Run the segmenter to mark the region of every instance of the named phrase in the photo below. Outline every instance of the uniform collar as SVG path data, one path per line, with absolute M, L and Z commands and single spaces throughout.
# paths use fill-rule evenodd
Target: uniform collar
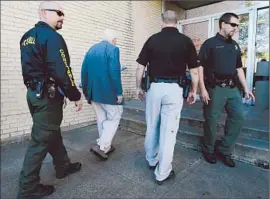
M 51 30 L 55 31 L 57 31 L 53 29 L 50 25 L 45 22 L 41 21 L 40 21 L 34 26 L 38 27 L 39 26 L 51 29 Z
M 175 27 L 166 27 L 162 28 L 161 32 L 172 33 L 178 32 L 177 33 L 179 32 L 177 28 Z
M 229 38 L 224 37 L 224 36 L 219 33 L 216 34 L 216 38 L 217 38 L 225 42 L 230 43 L 232 42 L 232 38 L 231 37 Z

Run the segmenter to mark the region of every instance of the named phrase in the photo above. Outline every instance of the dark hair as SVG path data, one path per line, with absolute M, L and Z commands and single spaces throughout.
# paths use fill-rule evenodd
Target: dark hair
M 239 19 L 238 15 L 237 15 L 234 13 L 226 13 L 222 15 L 219 20 L 219 27 L 221 30 L 221 26 L 222 22 L 227 22 L 227 23 L 231 21 L 229 20 L 233 17 Z

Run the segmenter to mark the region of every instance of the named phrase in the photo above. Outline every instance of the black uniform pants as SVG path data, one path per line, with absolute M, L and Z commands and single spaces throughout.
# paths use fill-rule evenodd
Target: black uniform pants
M 60 127 L 62 121 L 63 115 L 63 95 L 62 97 L 58 91 L 56 94 L 55 99 L 48 99 L 46 91 L 44 95 L 43 99 L 36 99 L 36 92 L 29 88 L 27 92 L 27 100 L 29 108 L 31 114 L 33 119 L 33 123 L 31 135 L 31 139 L 27 150 L 23 164 L 22 170 L 20 174 L 19 183 L 19 196 L 22 198 L 31 198 L 31 193 L 35 192 L 35 190 L 40 181 L 39 175 L 42 163 L 48 152 L 53 158 L 53 163 L 55 167 L 62 167 L 70 162 L 64 145 L 63 145 Z
M 209 101 L 208 105 L 204 105 L 203 114 L 205 119 L 204 128 L 204 135 L 203 139 L 202 150 L 209 153 L 213 153 L 215 148 L 217 129 L 217 121 L 224 109 L 225 108 L 227 115 L 224 132 L 225 136 L 221 137 L 221 143 L 217 147 L 218 150 L 225 155 L 229 155 L 230 154 L 235 143 L 241 131 L 244 121 L 244 112 L 243 107 L 242 100 L 238 87 L 232 88 L 227 87 L 223 88 L 217 86 L 213 89 L 208 88 L 209 95 L 211 100 Z

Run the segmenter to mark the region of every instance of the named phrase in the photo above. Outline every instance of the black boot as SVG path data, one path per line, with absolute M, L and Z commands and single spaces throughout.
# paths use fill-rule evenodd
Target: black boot
M 47 196 L 51 195 L 54 191 L 54 186 L 50 185 L 48 185 L 38 184 L 34 192 L 26 196 L 20 195 L 17 196 L 17 199 L 22 199 L 26 198 L 33 199 L 39 199 L 45 196 Z
M 62 167 L 58 167 L 54 168 L 56 169 L 56 177 L 57 179 L 61 179 L 65 177 L 70 174 L 74 173 L 80 170 L 81 168 L 81 164 L 80 162 L 76 162 L 74 163 L 70 163 L 67 165 Z
M 149 164 L 149 169 L 151 170 L 155 170 L 156 166 L 157 168 L 158 163 L 154 166 L 150 166 Z
M 225 165 L 229 167 L 235 167 L 235 163 L 233 159 L 232 160 L 231 155 L 225 155 L 220 152 L 221 151 L 216 150 L 216 155 L 217 153 L 218 158 L 220 158 Z
M 212 164 L 216 164 L 217 160 L 216 161 L 216 157 L 214 153 L 211 153 L 205 152 L 203 149 L 202 152 L 204 158 L 208 163 Z

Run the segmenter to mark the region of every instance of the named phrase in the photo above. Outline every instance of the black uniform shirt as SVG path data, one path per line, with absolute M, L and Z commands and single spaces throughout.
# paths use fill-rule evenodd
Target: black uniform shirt
M 189 69 L 197 67 L 197 53 L 194 45 L 190 38 L 180 33 L 177 28 L 171 27 L 167 27 L 160 30 L 162 31 L 153 35 L 147 40 L 142 49 L 137 60 L 138 63 L 145 66 L 149 63 L 149 77 L 157 77 L 170 78 L 179 77 L 184 76 L 187 65 Z
M 207 39 L 202 45 L 200 49 L 199 55 L 199 59 L 201 64 L 207 72 L 205 73 L 210 75 L 210 71 L 218 75 L 231 76 L 236 74 L 236 68 L 241 68 L 242 66 L 241 55 L 241 51 L 239 46 L 236 41 L 235 41 L 231 39 L 227 39 L 223 36 L 218 33 L 214 37 Z
M 70 65 L 70 59 L 67 47 L 65 42 L 61 35 L 59 34 L 45 22 L 38 22 L 34 27 L 24 34 L 20 41 L 21 57 L 22 71 L 24 82 L 25 83 L 34 79 L 41 80 L 46 78 L 51 77 L 55 80 L 57 85 L 63 90 L 64 94 L 68 97 L 70 101 L 76 101 L 81 98 L 81 94 L 76 87 Z

